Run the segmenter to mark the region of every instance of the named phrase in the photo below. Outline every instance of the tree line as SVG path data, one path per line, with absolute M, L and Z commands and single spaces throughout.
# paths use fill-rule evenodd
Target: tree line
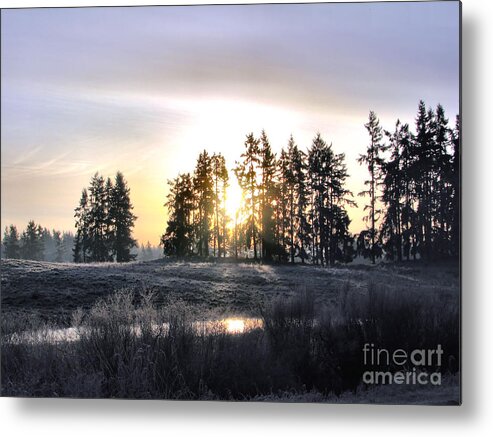
M 348 176 L 345 161 L 345 155 L 335 153 L 332 147 L 318 133 L 307 153 L 302 151 L 291 136 L 286 149 L 282 150 L 279 158 L 274 154 L 266 132 L 262 131 L 258 139 L 251 133 L 246 136 L 243 151 L 233 170 L 242 191 L 242 204 L 234 217 L 229 217 L 226 208 L 227 192 L 229 177 L 224 158 L 220 153 L 211 155 L 205 150 L 199 155 L 193 174 L 185 173 L 169 181 L 170 191 L 165 205 L 168 209 L 169 217 L 166 230 L 161 240 L 166 255 L 177 256 L 221 257 L 232 256 L 236 258 L 250 256 L 255 260 L 293 262 L 299 258 L 302 263 L 309 259 L 316 263 L 333 265 L 336 261 L 349 261 L 353 257 L 352 239 L 348 231 L 349 221 L 346 206 L 354 204 L 351 192 L 343 187 Z
M 331 265 L 350 262 L 358 255 L 374 262 L 379 258 L 398 261 L 416 259 L 432 260 L 449 257 L 458 257 L 460 252 L 460 119 L 456 117 L 455 126 L 450 127 L 442 106 L 427 109 L 424 102 L 420 100 L 413 131 L 408 124 L 397 120 L 392 131 L 383 129 L 375 112 L 371 111 L 365 127 L 370 138 L 364 152 L 357 160 L 368 172 L 365 189 L 357 195 L 364 198 L 366 229 L 353 236 L 349 231 L 350 219 L 347 207 L 357 206 L 353 193 L 347 187 L 348 175 L 345 154 L 337 152 L 318 132 L 307 149 L 299 148 L 292 135 L 278 155 L 274 153 L 265 130 L 257 137 L 252 133 L 246 134 L 243 151 L 230 172 L 223 155 L 204 151 L 199 154 L 193 173 L 182 173 L 168 182 L 169 190 L 165 205 L 168 211 L 167 227 L 160 240 L 165 256 L 230 257 L 269 261 Z M 75 236 L 44 228 L 31 221 L 21 235 L 13 224 L 5 229 L 1 256 L 39 260 L 66 261 L 71 255 L 73 262 L 126 262 L 138 258 L 145 260 L 155 257 L 155 250 L 149 243 L 136 251 L 137 243 L 132 234 L 135 222 L 128 184 L 120 171 L 113 180 L 96 173 L 82 192 L 75 214 Z M 231 215 L 227 207 L 232 172 L 242 192 L 241 206 Z M 66 249 L 72 245 L 72 254 Z
M 72 261 L 71 250 L 73 246 L 74 237 L 72 233 L 59 231 L 54 229 L 52 230 L 37 224 L 31 219 L 23 231 L 19 232 L 16 225 L 12 224 L 5 228 L 2 243 L 2 258 L 37 260 L 43 260 L 53 262 L 68 262 Z
M 369 121 L 365 126 L 371 138 L 365 154 L 360 156 L 359 162 L 367 167 L 370 178 L 365 182 L 367 189 L 359 194 L 368 197 L 368 202 L 365 206 L 368 228 L 358 236 L 359 249 L 375 263 L 375 259 L 384 256 L 390 260 L 416 259 L 435 260 L 448 257 L 458 257 L 460 252 L 460 118 L 456 115 L 455 126 L 450 128 L 442 105 L 437 105 L 436 110 L 427 109 L 424 102 L 420 101 L 415 122 L 415 133 L 411 132 L 409 125 L 396 121 L 393 131 L 383 130 L 375 113 L 370 111 Z
M 165 256 L 250 257 L 256 260 L 293 262 L 333 265 L 337 262 L 349 262 L 359 255 L 369 259 L 374 263 L 377 258 L 402 261 L 417 258 L 429 260 L 459 256 L 460 226 L 460 123 L 457 115 L 455 127 L 450 128 L 442 105 L 427 110 L 424 102 L 420 101 L 415 122 L 415 133 L 398 119 L 392 132 L 383 129 L 376 114 L 371 110 L 365 127 L 370 138 L 364 154 L 359 155 L 358 163 L 366 167 L 369 176 L 359 196 L 364 197 L 367 228 L 357 235 L 349 234 L 350 219 L 346 208 L 356 205 L 353 194 L 346 186 L 348 178 L 345 153 L 335 153 L 332 145 L 316 134 L 307 150 L 301 150 L 292 136 L 278 156 L 273 152 L 266 132 L 262 131 L 258 138 L 252 133 L 246 135 L 243 152 L 232 170 L 242 191 L 241 208 L 230 218 L 226 206 L 230 177 L 222 154 L 210 154 L 205 150 L 199 154 L 193 173 L 183 173 L 168 182 L 170 188 L 165 205 L 168 210 L 167 228 L 161 238 Z

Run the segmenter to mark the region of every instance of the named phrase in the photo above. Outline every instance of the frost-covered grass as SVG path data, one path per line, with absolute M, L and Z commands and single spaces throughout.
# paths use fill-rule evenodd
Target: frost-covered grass
M 196 328 L 197 308 L 185 300 L 177 299 L 167 304 L 160 303 L 159 293 L 151 288 L 131 287 L 98 300 L 88 308 L 73 312 L 70 325 L 78 331 L 78 341 L 50 342 L 39 338 L 30 342 L 11 342 L 8 337 L 22 331 L 48 332 L 55 326 L 40 316 L 2 314 L 2 396 L 115 397 L 119 398 L 260 400 L 326 402 L 363 402 L 457 403 L 459 395 L 457 365 L 459 354 L 459 295 L 450 291 L 449 286 L 399 287 L 392 282 L 378 284 L 372 280 L 363 286 L 359 285 L 360 277 L 351 282 L 343 271 L 334 271 L 329 274 L 321 271 L 316 274 L 345 278 L 328 285 L 334 292 L 331 300 L 324 300 L 320 290 L 312 291 L 309 280 L 288 294 L 266 295 L 250 308 L 251 313 L 262 318 L 264 327 L 232 335 L 222 328 L 200 332 Z M 434 347 L 440 343 L 446 352 L 441 368 L 446 384 L 439 387 L 380 387 L 370 390 L 362 385 L 361 377 L 366 368 L 363 363 L 362 348 L 367 341 L 384 347 L 410 349 Z M 254 265 L 254 273 L 244 266 L 246 272 L 257 278 L 269 277 L 274 282 L 279 270 Z M 189 269 L 197 271 L 191 277 L 196 278 L 205 275 L 212 281 L 211 267 L 195 265 Z M 225 270 L 226 275 L 238 271 Z
M 417 263 L 371 266 L 353 265 L 329 268 L 306 265 L 265 265 L 224 262 L 202 262 L 161 260 L 123 264 L 63 264 L 17 260 L 1 260 L 1 303 L 3 312 L 35 312 L 44 320 L 67 326 L 73 311 L 80 307 L 87 311 L 99 299 L 127 287 L 153 289 L 156 305 L 165 306 L 180 300 L 192 307 L 200 307 L 200 311 L 213 311 L 218 316 L 239 313 L 253 316 L 259 305 L 277 299 L 290 298 L 301 288 L 309 289 L 317 301 L 317 305 L 332 306 L 339 298 L 339 294 L 346 283 L 355 291 L 363 295 L 367 292 L 368 284 L 382 284 L 422 295 L 433 295 L 445 300 L 459 293 L 458 265 L 430 266 Z

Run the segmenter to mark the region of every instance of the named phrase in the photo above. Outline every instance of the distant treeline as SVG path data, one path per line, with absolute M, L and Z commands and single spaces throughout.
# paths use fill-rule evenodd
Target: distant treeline
M 443 108 L 427 109 L 424 102 L 420 100 L 414 131 L 398 120 L 393 132 L 383 130 L 375 113 L 371 111 L 366 126 L 370 139 L 364 154 L 357 161 L 367 168 L 369 176 L 364 189 L 359 195 L 368 199 L 365 205 L 367 228 L 358 235 L 351 235 L 348 230 L 350 221 L 346 207 L 356 205 L 352 194 L 346 187 L 348 176 L 344 153 L 334 153 L 333 147 L 317 134 L 306 151 L 300 149 L 291 135 L 288 145 L 276 157 L 264 130 L 257 139 L 252 132 L 246 136 L 243 152 L 233 171 L 243 192 L 241 208 L 235 217 L 228 216 L 227 203 L 229 176 L 224 157 L 220 154 L 211 155 L 205 150 L 200 154 L 193 174 L 185 173 L 168 182 L 171 189 L 166 203 L 169 213 L 167 227 L 161 241 L 166 255 L 175 256 L 223 257 L 230 256 L 286 262 L 309 261 L 315 264 L 332 265 L 338 262 L 350 262 L 358 255 L 373 260 L 383 257 L 390 260 L 417 259 L 433 260 L 446 257 L 457 257 L 459 253 L 460 225 L 460 131 L 458 115 L 455 126 L 450 128 Z
M 36 225 L 34 221 L 29 221 L 27 228 L 20 233 L 15 225 L 10 225 L 5 228 L 2 245 L 2 258 L 38 260 L 42 260 L 54 262 L 68 262 L 72 261 L 72 249 L 74 242 L 74 237 L 72 233 L 68 232 L 62 232 L 58 230 L 45 228 L 40 225 Z
M 75 239 L 73 233 L 49 229 L 40 225 L 36 225 L 34 221 L 30 221 L 24 231 L 19 232 L 17 226 L 12 224 L 6 227 L 0 247 L 2 258 L 36 260 L 54 262 L 73 262 L 73 251 Z M 136 260 L 143 261 L 148 261 L 162 257 L 162 248 L 158 246 L 154 246 L 149 242 L 133 248 L 132 253 Z
M 148 241 L 145 245 L 143 244 L 139 245 L 139 250 L 136 257 L 136 260 L 143 261 L 149 261 L 163 257 L 162 248 L 158 246 L 154 246 Z

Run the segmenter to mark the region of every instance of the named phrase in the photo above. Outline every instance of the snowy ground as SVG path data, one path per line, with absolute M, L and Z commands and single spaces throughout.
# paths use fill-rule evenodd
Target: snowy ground
M 98 299 L 123 288 L 139 290 L 145 288 L 155 291 L 157 305 L 181 300 L 192 305 L 212 310 L 220 314 L 240 314 L 247 315 L 255 313 L 259 303 L 278 297 L 285 297 L 305 289 L 313 292 L 318 303 L 322 305 L 334 302 L 345 285 L 358 292 L 365 294 L 369 283 L 400 287 L 419 293 L 447 294 L 455 297 L 459 291 L 459 271 L 457 266 L 448 264 L 436 267 L 417 264 L 337 267 L 332 268 L 304 265 L 271 265 L 166 261 L 161 260 L 123 264 L 63 264 L 18 260 L 1 260 L 1 297 L 2 311 L 37 311 L 42 317 L 61 318 L 79 307 L 88 308 Z

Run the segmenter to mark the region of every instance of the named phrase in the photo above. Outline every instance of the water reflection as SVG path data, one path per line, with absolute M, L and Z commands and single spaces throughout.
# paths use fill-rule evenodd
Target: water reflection
M 49 343 L 72 342 L 80 340 L 81 336 L 85 335 L 89 333 L 89 328 L 85 327 L 68 327 L 70 328 L 49 329 L 47 328 L 35 331 L 28 331 L 12 334 L 3 339 L 5 341 L 16 344 L 29 343 Z M 225 334 L 234 335 L 241 334 L 256 329 L 263 329 L 263 324 L 262 320 L 257 318 L 233 317 L 223 319 L 195 321 L 192 326 L 196 333 L 200 335 L 217 334 Z M 151 325 L 154 334 L 166 334 L 169 329 L 169 323 Z M 140 326 L 133 326 L 129 329 L 135 336 L 140 336 L 142 331 Z
M 225 324 L 227 332 L 232 334 L 239 333 L 243 333 L 245 330 L 245 321 L 242 319 L 226 319 Z

